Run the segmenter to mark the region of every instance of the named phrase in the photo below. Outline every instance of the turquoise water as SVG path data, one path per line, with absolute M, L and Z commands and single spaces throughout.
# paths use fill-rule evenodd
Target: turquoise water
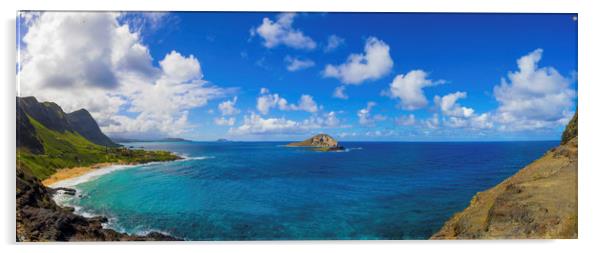
M 158 231 L 189 240 L 271 240 L 328 239 L 427 239 L 453 214 L 465 208 L 474 194 L 493 186 L 543 154 L 559 142 L 428 143 L 359 142 L 341 143 L 349 149 L 345 152 L 317 152 L 302 148 L 289 148 L 275 142 L 175 142 L 171 143 L 130 143 L 126 144 L 147 149 L 169 150 L 187 156 L 186 160 L 137 166 L 115 171 L 75 186 L 82 196 L 64 200 L 66 204 L 78 206 L 79 212 L 110 217 L 108 227 L 124 232 L 142 234 L 152 231 Z

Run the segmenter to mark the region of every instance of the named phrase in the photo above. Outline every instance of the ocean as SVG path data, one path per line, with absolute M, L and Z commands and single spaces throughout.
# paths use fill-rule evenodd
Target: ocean
M 496 185 L 558 144 L 555 140 L 530 142 L 415 142 L 341 142 L 348 149 L 340 152 L 317 152 L 310 149 L 285 147 L 286 142 L 148 142 L 123 144 L 151 150 L 170 150 L 187 158 L 178 161 L 131 166 L 116 166 L 109 170 L 66 182 L 66 186 L 71 186 L 79 190 L 76 196 L 59 195 L 55 198 L 60 204 L 74 206 L 78 213 L 89 216 L 102 215 L 110 218 L 106 226 L 121 232 L 140 234 L 157 231 L 188 240 L 300 240 L 427 239 L 433 234 L 455 213 L 464 209 L 474 194 Z

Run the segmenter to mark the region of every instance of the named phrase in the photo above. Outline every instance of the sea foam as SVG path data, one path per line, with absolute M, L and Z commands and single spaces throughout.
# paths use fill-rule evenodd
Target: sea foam
M 80 176 L 59 181 L 49 186 L 50 188 L 67 187 L 73 187 L 80 184 L 93 180 L 101 176 L 111 173 L 115 171 L 131 168 L 138 165 L 113 165 L 97 169 L 93 169 L 93 170 Z

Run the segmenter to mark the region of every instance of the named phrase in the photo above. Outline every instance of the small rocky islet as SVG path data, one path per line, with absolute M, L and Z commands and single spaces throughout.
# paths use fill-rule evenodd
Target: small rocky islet
M 338 141 L 329 135 L 321 133 L 323 134 L 317 134 L 312 137 L 300 142 L 296 142 L 290 143 L 285 146 L 290 147 L 307 147 L 311 148 L 316 151 L 325 151 L 323 152 L 345 150 L 345 147 L 339 144 Z

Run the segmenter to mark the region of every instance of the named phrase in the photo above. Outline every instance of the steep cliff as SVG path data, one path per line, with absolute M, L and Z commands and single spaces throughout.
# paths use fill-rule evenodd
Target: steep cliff
M 81 109 L 71 113 L 65 113 L 60 106 L 52 102 L 38 102 L 35 97 L 17 97 L 17 113 L 22 112 L 42 124 L 48 129 L 62 133 L 68 131 L 77 133 L 84 137 L 93 143 L 99 145 L 113 147 L 119 146 L 110 139 L 101 131 L 96 122 L 86 109 Z M 21 117 L 24 119 L 27 117 Z
M 96 122 L 87 110 L 81 109 L 70 113 L 66 115 L 69 123 L 72 129 L 77 132 L 84 137 L 94 143 L 99 145 L 106 146 L 114 147 L 118 145 L 105 135 L 104 135 Z
M 563 134 L 563 143 L 501 183 L 490 189 L 476 194 L 467 208 L 453 216 L 431 239 L 514 239 L 577 238 L 577 184 L 578 160 L 577 113 L 574 117 L 567 126 L 568 134 Z

